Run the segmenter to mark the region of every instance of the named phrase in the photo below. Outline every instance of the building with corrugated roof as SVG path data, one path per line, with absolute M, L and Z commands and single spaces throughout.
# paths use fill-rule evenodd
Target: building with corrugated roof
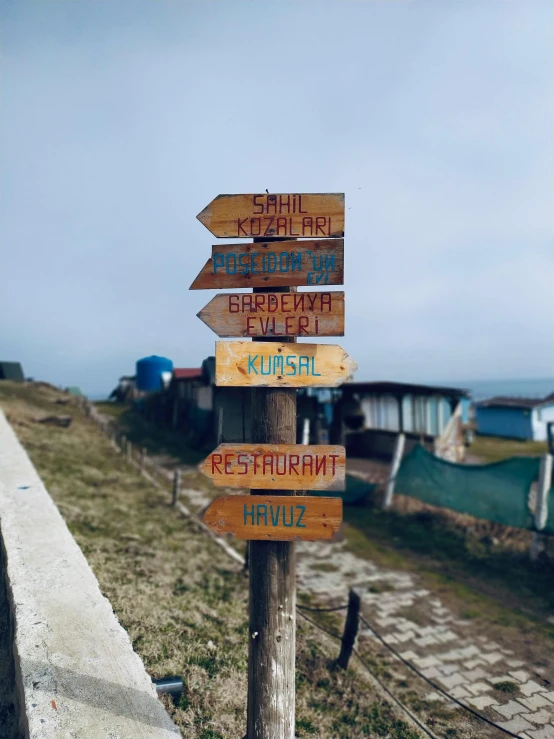
M 547 423 L 554 422 L 554 392 L 546 397 L 541 399 L 518 397 L 495 397 L 476 403 L 475 410 L 476 429 L 478 434 L 524 440 L 537 441 L 547 441 Z

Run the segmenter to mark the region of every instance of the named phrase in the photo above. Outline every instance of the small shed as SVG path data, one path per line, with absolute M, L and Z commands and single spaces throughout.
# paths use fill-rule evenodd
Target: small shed
M 23 371 L 22 366 L 19 362 L 12 362 L 0 361 L 0 380 L 9 380 L 21 382 L 25 380 Z
M 341 386 L 341 398 L 335 403 L 331 439 L 339 444 L 341 439 L 347 448 L 347 452 L 355 457 L 391 459 L 398 434 L 403 433 L 406 437 L 406 451 L 416 443 L 423 443 L 429 450 L 444 458 L 460 461 L 464 455 L 462 427 L 469 405 L 469 394 L 463 389 L 426 385 L 384 381 L 380 382 L 349 382 Z
M 515 439 L 535 441 L 547 441 L 547 422 L 554 422 L 554 392 L 544 398 L 502 397 L 495 397 L 476 403 L 475 410 L 476 429 L 478 434 Z

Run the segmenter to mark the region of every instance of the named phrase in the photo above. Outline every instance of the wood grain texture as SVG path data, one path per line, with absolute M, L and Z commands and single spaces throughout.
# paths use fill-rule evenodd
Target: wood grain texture
M 206 458 L 202 469 L 203 473 L 211 479 L 216 486 L 241 489 L 254 488 L 265 490 L 321 490 L 344 491 L 346 458 L 345 448 L 341 446 L 327 445 L 275 444 L 248 444 L 226 443 L 220 445 Z
M 230 244 L 217 244 L 212 246 L 212 254 L 191 285 L 189 289 L 225 289 L 263 287 L 270 289 L 278 287 L 342 285 L 344 280 L 344 239 L 258 241 L 254 243 Z
M 332 538 L 339 529 L 342 521 L 342 500 L 338 498 L 313 497 L 305 496 L 230 495 L 216 498 L 209 506 L 204 515 L 204 522 L 215 534 L 231 533 L 238 539 L 265 541 L 292 541 L 297 540 L 312 541 Z
M 198 220 L 217 238 L 273 238 L 284 237 L 293 238 L 342 237 L 344 233 L 345 202 L 343 193 L 306 193 L 264 194 L 220 194 L 197 215 Z
M 266 293 L 229 293 L 217 295 L 196 315 L 220 337 L 316 336 L 344 336 L 344 291 L 329 291 L 328 292 Z
M 216 386 L 288 387 L 336 387 L 349 379 L 358 367 L 353 359 L 338 345 L 315 344 L 291 344 L 271 342 L 216 341 Z

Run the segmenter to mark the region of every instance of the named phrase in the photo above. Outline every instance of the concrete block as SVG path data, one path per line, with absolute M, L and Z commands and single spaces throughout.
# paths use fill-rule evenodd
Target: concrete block
M 466 682 L 462 675 L 458 672 L 448 676 L 438 677 L 438 681 L 448 690 L 462 684 L 466 683 Z
M 513 718 L 509 721 L 505 722 L 499 722 L 498 725 L 503 728 L 515 734 L 519 734 L 519 733 L 528 729 L 532 729 L 533 725 L 531 724 L 519 715 Z
M 536 730 L 527 732 L 531 739 L 554 739 L 554 726 L 551 724 L 548 725 Z
M 496 711 L 506 718 L 510 718 L 517 714 L 524 713 L 528 712 L 527 707 L 523 705 L 517 701 L 512 700 L 507 703 L 503 704 L 499 704 L 494 707 Z
M 491 686 L 483 682 L 479 682 L 468 685 L 468 688 L 473 695 L 481 694 L 487 692 L 491 690 Z
M 142 739 L 178 739 L 180 733 L 168 716 L 140 659 L 133 649 L 128 635 L 116 619 L 109 601 L 102 595 L 96 578 L 4 415 L 0 411 L 0 514 L 10 606 L 16 629 L 14 648 L 18 698 L 22 711 L 21 724 L 30 739 L 97 739 L 111 737 Z
M 522 717 L 531 722 L 538 725 L 550 723 L 554 718 L 552 711 L 543 709 L 541 710 L 526 714 L 521 714 Z
M 510 678 L 518 682 L 523 683 L 530 679 L 530 675 L 522 670 L 515 671 L 508 671 Z
M 496 711 L 497 704 L 497 700 L 489 695 L 481 695 L 475 697 L 467 698 L 467 702 L 479 710 L 482 710 L 487 707 L 493 707 Z
M 545 691 L 545 688 L 534 681 L 530 679 L 529 681 L 520 685 L 520 690 L 525 696 L 529 696 L 533 694 L 538 692 Z
M 526 698 L 521 697 L 517 699 L 531 711 L 546 707 L 554 710 L 554 706 L 545 693 L 536 693 Z

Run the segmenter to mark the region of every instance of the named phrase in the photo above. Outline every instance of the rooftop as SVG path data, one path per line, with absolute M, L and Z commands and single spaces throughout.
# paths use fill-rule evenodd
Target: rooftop
M 445 387 L 439 386 L 415 384 L 384 381 L 374 381 L 372 382 L 351 382 L 345 383 L 342 387 L 343 389 L 347 388 L 356 391 L 360 391 L 382 395 L 402 395 L 407 394 L 430 395 L 443 395 L 456 398 L 469 397 L 468 391 L 463 389 Z
M 201 378 L 203 373 L 201 368 L 173 368 L 173 378 L 176 380 L 190 379 Z
M 507 397 L 497 396 L 481 401 L 476 404 L 477 407 L 508 408 L 517 408 L 530 409 L 550 404 L 554 404 L 554 393 L 552 393 L 544 398 Z

